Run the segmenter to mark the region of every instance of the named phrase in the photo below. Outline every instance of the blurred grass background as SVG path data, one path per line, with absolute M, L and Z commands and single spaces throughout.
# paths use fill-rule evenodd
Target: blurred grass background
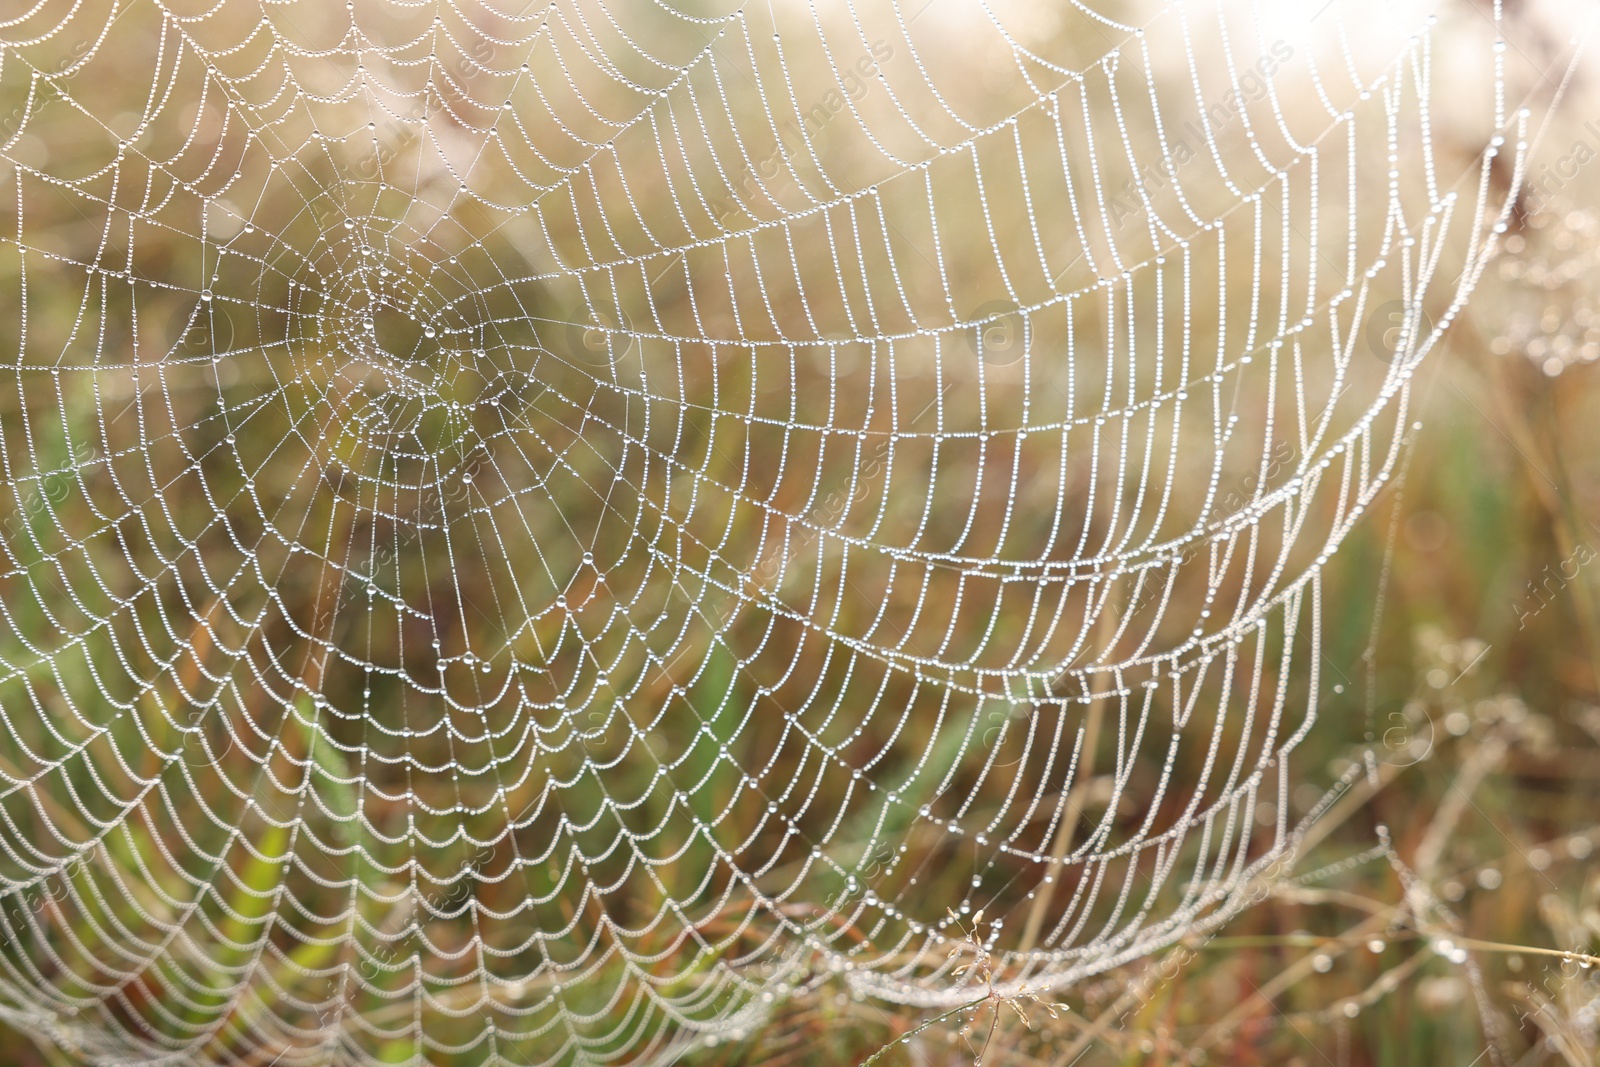
M 1561 953 L 1595 953 L 1600 942 L 1600 876 L 1591 857 L 1600 845 L 1600 632 L 1600 389 L 1591 264 L 1598 237 L 1591 180 L 1550 184 L 1518 217 L 1505 255 L 1422 373 L 1408 470 L 1331 562 L 1323 668 L 1349 679 L 1295 757 L 1309 769 L 1290 800 L 1300 818 L 1341 778 L 1354 784 L 1319 825 L 1320 838 L 1271 897 L 1220 932 L 1058 995 L 1058 1018 L 1037 1003 L 993 1004 L 918 1030 L 916 1043 L 889 1047 L 884 1062 L 1083 1064 L 1593 1064 L 1600 989 L 1595 970 Z M 840 986 L 786 1006 L 776 1024 L 749 1041 L 695 1054 L 695 1063 L 859 1063 L 926 1022 L 853 998 Z M 1567 160 L 1586 134 L 1587 79 L 1534 160 Z M 66 1063 L 66 1055 L 8 1032 L 0 1042 L 0 1064 Z M 1528 11 L 1524 44 L 1563 25 L 1547 13 Z M 714 670 L 698 682 L 710 707 L 729 683 Z M 1263 805 L 1257 820 L 1270 826 L 1278 814 Z

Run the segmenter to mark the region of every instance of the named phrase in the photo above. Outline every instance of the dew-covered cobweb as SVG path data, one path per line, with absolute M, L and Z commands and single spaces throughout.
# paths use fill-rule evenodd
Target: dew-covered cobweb
M 1319 656 L 1330 599 L 1323 568 L 1396 474 L 1410 433 L 1413 372 L 1444 336 L 1496 243 L 1520 169 L 1521 116 L 1503 101 L 1494 9 L 1478 5 L 1002 4 L 971 0 L 834 0 L 800 3 L 43 0 L 10 4 L 0 27 L 0 193 L 0 1017 L 93 1063 L 639 1063 L 750 1036 L 807 996 L 860 995 L 896 1011 L 936 1011 L 971 1000 L 980 980 L 950 957 L 969 927 L 993 955 L 996 987 L 1051 992 L 1224 922 L 1292 842 L 1293 749 L 1319 716 L 1359 714 Z

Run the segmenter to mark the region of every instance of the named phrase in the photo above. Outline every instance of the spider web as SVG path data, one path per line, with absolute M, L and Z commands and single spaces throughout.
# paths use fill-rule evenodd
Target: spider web
M 1 23 L 4 336 L 0 478 L 0 1013 L 93 1062 L 615 1062 L 671 1059 L 690 1044 L 748 1037 L 781 1006 L 833 985 L 898 1005 L 953 1006 L 975 996 L 950 951 L 974 922 L 1003 989 L 1058 989 L 1227 920 L 1292 848 L 1290 752 L 1342 687 L 1321 659 L 1324 565 L 1398 469 L 1414 369 L 1458 311 L 1501 231 L 1522 158 L 1508 146 L 1495 23 L 1478 12 L 1177 5 L 1053 11 L 946 0 L 723 9 L 622 1 L 536 4 L 40 1 Z M 1435 101 L 1436 62 L 1472 88 Z

